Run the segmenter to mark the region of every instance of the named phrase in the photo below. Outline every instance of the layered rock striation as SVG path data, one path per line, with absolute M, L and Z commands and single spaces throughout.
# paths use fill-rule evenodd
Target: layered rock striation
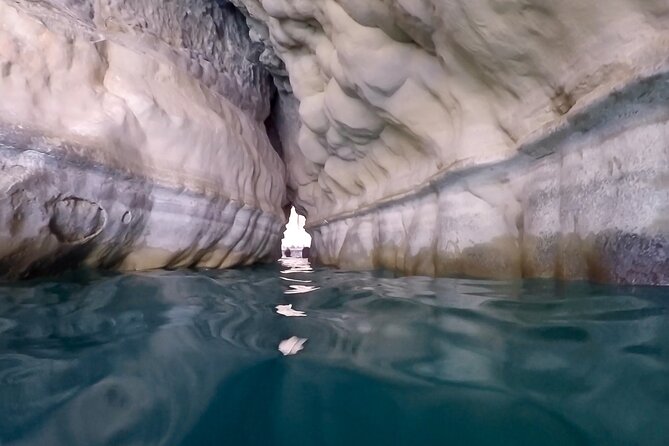
M 282 93 L 281 114 L 294 117 L 281 125 L 291 198 L 306 216 L 316 258 L 324 264 L 353 268 L 387 268 L 409 274 L 460 275 L 483 277 L 551 277 L 625 283 L 669 284 L 669 54 L 669 5 L 663 0 L 576 1 L 462 0 L 232 0 L 248 18 L 252 39 L 265 45 L 261 60 L 269 66 Z
M 250 41 L 244 17 L 226 1 L 176 0 L 139 2 L 120 0 L 1 0 L 0 5 L 0 237 L 0 274 L 17 276 L 50 271 L 74 265 L 135 270 L 165 267 L 224 267 L 270 260 L 278 256 L 285 219 L 285 167 L 269 140 L 264 123 L 269 113 L 273 86 L 270 76 L 258 61 L 259 49 Z
M 126 269 L 193 266 L 222 267 L 274 259 L 285 221 L 284 207 L 292 202 L 304 216 L 313 238 L 313 256 L 323 264 L 349 268 L 386 268 L 408 274 L 513 278 L 548 277 L 642 284 L 669 284 L 669 56 L 669 5 L 663 0 L 562 0 L 180 0 L 135 2 L 120 0 L 0 0 L 0 272 L 21 275 L 73 265 Z

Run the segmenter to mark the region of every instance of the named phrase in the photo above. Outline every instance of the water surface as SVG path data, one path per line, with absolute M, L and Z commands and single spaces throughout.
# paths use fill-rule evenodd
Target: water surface
M 661 288 L 619 288 L 579 283 L 566 285 L 550 281 L 505 282 L 457 279 L 397 278 L 381 273 L 357 273 L 311 268 L 302 259 L 286 259 L 281 265 L 217 272 L 160 272 L 124 275 L 76 273 L 63 278 L 0 285 L 0 443 L 11 445 L 640 445 L 669 445 L 669 291 Z

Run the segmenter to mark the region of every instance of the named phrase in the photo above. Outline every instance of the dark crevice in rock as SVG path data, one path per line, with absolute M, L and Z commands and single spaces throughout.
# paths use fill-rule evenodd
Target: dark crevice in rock
M 279 156 L 283 159 L 284 155 L 283 146 L 276 120 L 278 112 L 280 114 L 280 109 L 276 87 L 273 91 L 270 108 L 270 114 L 264 122 L 265 127 L 270 143 Z

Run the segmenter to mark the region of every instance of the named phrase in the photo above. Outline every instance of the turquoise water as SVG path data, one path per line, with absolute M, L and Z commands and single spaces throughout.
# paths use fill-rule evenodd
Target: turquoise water
M 567 445 L 669 445 L 669 290 L 658 288 L 617 288 L 580 283 L 566 285 L 548 281 L 505 282 L 456 279 L 398 278 L 382 273 L 354 273 L 312 268 L 298 258 L 275 266 L 217 272 L 163 272 L 123 275 L 78 273 L 59 279 L 0 285 L 0 440 L 3 445 Z

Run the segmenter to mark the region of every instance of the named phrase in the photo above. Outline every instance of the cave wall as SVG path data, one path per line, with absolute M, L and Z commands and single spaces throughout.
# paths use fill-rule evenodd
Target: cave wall
M 18 276 L 79 265 L 127 270 L 189 266 L 224 267 L 276 259 L 289 202 L 304 215 L 313 238 L 313 257 L 320 263 L 348 268 L 388 268 L 402 273 L 488 277 L 552 277 L 626 283 L 669 284 L 667 49 L 669 41 L 669 7 L 664 0 L 563 1 L 533 0 L 171 0 L 162 2 L 110 0 L 0 0 L 0 245 L 0 273 Z
M 322 263 L 348 268 L 387 268 L 407 274 L 463 275 L 481 277 L 552 277 L 626 283 L 669 284 L 669 219 L 667 74 L 669 33 L 669 4 L 662 0 L 564 0 L 369 0 L 232 0 L 248 18 L 252 39 L 266 46 L 260 60 L 266 63 L 284 97 L 284 113 L 300 117 L 298 123 L 287 123 L 283 143 L 289 175 L 288 184 L 298 209 L 307 216 L 307 226 L 313 237 L 313 256 Z
M 229 2 L 204 0 L 145 2 L 114 0 L 1 0 L 0 5 L 0 247 L 0 273 L 15 276 L 52 271 L 75 265 L 133 270 L 166 267 L 224 267 L 276 259 L 285 222 L 285 166 L 269 142 L 263 123 L 269 113 L 273 86 L 271 77 L 259 62 L 260 50 L 250 39 L 244 18 Z

